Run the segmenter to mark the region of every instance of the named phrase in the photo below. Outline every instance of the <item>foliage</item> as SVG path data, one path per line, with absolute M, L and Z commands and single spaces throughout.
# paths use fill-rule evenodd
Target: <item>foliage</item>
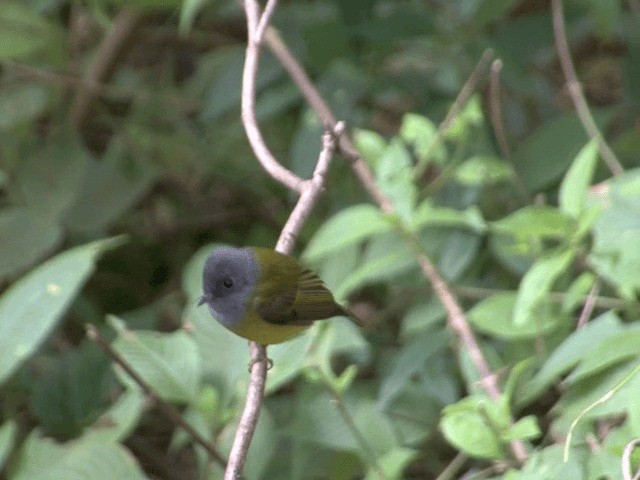
M 545 3 L 486 0 L 476 2 L 322 1 L 280 2 L 273 21 L 334 110 L 353 130 L 354 142 L 397 212 L 385 215 L 369 199 L 342 158 L 334 160 L 325 195 L 299 238 L 299 257 L 372 326 L 361 331 L 342 318 L 316 324 L 306 335 L 268 350 L 274 364 L 268 375 L 267 397 L 246 466 L 247 479 L 435 478 L 460 452 L 468 457 L 458 474 L 488 468 L 495 479 L 618 478 L 624 446 L 640 435 L 640 376 L 634 376 L 606 402 L 589 411 L 577 425 L 566 463 L 561 452 L 572 421 L 594 402 L 613 389 L 640 363 L 640 181 L 638 19 L 616 2 L 564 2 L 574 59 L 597 123 L 626 168 L 613 178 L 600 161 L 597 142 L 588 138 L 567 96 L 554 50 L 550 11 Z M 147 401 L 136 384 L 85 337 L 85 323 L 95 324 L 116 350 L 162 398 L 178 407 L 187 420 L 222 453 L 227 454 L 247 389 L 247 343 L 229 333 L 197 305 L 203 261 L 216 243 L 273 246 L 295 199 L 267 177 L 252 156 L 241 127 L 239 105 L 244 43 L 243 14 L 234 0 L 211 2 L 4 0 L 0 5 L 0 463 L 3 478 L 220 478 L 220 469 L 194 441 Z M 279 159 L 299 175 L 309 175 L 319 152 L 322 126 L 276 59 L 265 51 L 259 71 L 257 113 L 267 142 Z M 414 235 L 462 302 L 486 358 L 500 378 L 501 396 L 496 402 L 487 396 L 468 350 L 447 326 L 445 313 L 419 269 L 407 235 Z M 88 86 L 82 78 L 101 59 L 99 45 L 124 8 L 146 14 L 81 125 L 72 122 L 76 99 Z M 487 47 L 502 61 L 500 106 L 505 124 L 493 122 L 486 72 L 445 130 L 438 129 L 475 64 Z M 525 441 L 530 458 L 520 470 L 513 464 L 509 444 L 516 439 Z M 581 329 L 576 326 L 590 291 L 598 292 L 592 317 Z M 511 153 L 501 149 L 493 134 L 503 128 Z

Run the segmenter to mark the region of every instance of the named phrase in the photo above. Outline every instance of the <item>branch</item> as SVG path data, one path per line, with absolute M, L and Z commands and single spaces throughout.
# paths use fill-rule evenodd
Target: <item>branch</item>
M 590 139 L 596 139 L 602 159 L 610 170 L 612 174 L 617 175 L 624 173 L 624 169 L 616 156 L 607 143 L 594 120 L 583 93 L 581 85 L 577 76 L 569 48 L 566 35 L 562 0 L 552 0 L 551 4 L 554 34 L 556 47 L 561 67 L 565 77 L 567 89 L 576 110 L 576 112 L 582 124 Z
M 93 104 L 100 92 L 98 86 L 112 74 L 118 59 L 127 43 L 142 19 L 142 15 L 139 11 L 125 7 L 116 15 L 111 28 L 99 47 L 94 60 L 84 80 L 89 87 L 78 91 L 70 109 L 70 120 L 76 129 L 82 128 L 91 110 Z
M 256 79 L 258 70 L 262 39 L 257 30 L 260 24 L 259 15 L 259 6 L 256 0 L 245 0 L 243 3 L 247 20 L 248 36 L 242 81 L 242 95 L 241 108 L 242 122 L 252 149 L 261 164 L 271 177 L 293 191 L 301 193 L 303 180 L 292 172 L 283 167 L 272 154 L 266 144 L 258 126 L 255 112 L 256 88 Z
M 207 451 L 212 458 L 224 468 L 226 464 L 226 460 L 222 456 L 206 439 L 185 420 L 177 409 L 156 394 L 154 390 L 111 346 L 102 336 L 97 328 L 91 324 L 86 324 L 86 333 L 88 338 L 98 344 L 108 356 L 122 368 L 125 372 L 144 392 L 152 401 L 155 406 L 168 418 L 176 425 L 182 428 L 190 435 L 193 440 Z
M 332 122 L 332 128 L 323 135 L 322 148 L 312 178 L 308 180 L 303 180 L 285 168 L 273 157 L 265 143 L 258 126 L 255 116 L 255 83 L 263 34 L 268 27 L 269 18 L 273 14 L 277 1 L 269 0 L 263 14 L 260 16 L 258 3 L 254 0 L 244 0 L 248 29 L 248 42 L 243 76 L 242 95 L 242 121 L 248 139 L 255 154 L 263 167 L 272 178 L 292 190 L 300 193 L 299 199 L 283 229 L 276 246 L 276 250 L 287 254 L 292 251 L 295 240 L 323 190 L 325 177 L 336 149 L 336 137 L 343 134 L 344 126 L 341 122 Z M 255 342 L 250 342 L 251 359 L 250 378 L 245 404 L 234 438 L 224 478 L 228 480 L 235 480 L 241 478 L 248 451 L 258 420 L 265 389 L 268 359 L 266 347 Z
M 491 398 L 495 400 L 501 395 L 495 375 L 491 371 L 481 351 L 466 317 L 449 287 L 426 255 L 414 248 L 420 244 L 414 234 L 406 230 L 405 237 L 414 250 L 418 262 L 424 274 L 432 284 L 434 291 L 447 311 L 450 327 L 456 332 L 462 343 L 471 353 L 472 361 L 483 378 L 482 385 Z M 265 41 L 272 52 L 280 61 L 302 93 L 305 98 L 324 124 L 335 127 L 335 118 L 329 106 L 319 93 L 295 58 L 273 28 L 269 27 L 265 34 Z M 378 186 L 371 170 L 355 148 L 347 133 L 341 136 L 339 144 L 340 151 L 351 161 L 353 170 L 367 191 L 385 214 L 394 214 L 395 210 L 391 202 Z M 515 440 L 511 442 L 511 450 L 518 462 L 523 463 L 527 457 L 526 449 L 521 440 Z
M 622 471 L 624 480 L 636 480 L 640 479 L 640 470 L 634 475 L 632 470 L 631 461 L 631 456 L 635 448 L 640 447 L 640 439 L 634 439 L 627 444 L 624 449 L 622 457 Z

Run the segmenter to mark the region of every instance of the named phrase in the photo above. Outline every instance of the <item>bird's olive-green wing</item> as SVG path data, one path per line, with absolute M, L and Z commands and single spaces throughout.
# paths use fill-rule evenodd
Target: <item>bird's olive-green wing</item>
M 316 274 L 300 265 L 294 258 L 265 249 L 255 248 L 255 253 L 258 257 L 261 267 L 261 273 L 254 302 L 255 310 L 265 321 L 276 324 L 297 325 L 308 325 L 316 320 L 347 313 L 340 306 L 336 304 L 331 293 Z

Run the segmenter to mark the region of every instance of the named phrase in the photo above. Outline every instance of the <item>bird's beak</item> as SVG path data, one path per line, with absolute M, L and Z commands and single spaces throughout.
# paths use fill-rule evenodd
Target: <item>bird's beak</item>
M 200 306 L 206 303 L 211 300 L 211 296 L 210 294 L 206 294 L 202 296 L 201 296 L 198 301 L 197 306 Z

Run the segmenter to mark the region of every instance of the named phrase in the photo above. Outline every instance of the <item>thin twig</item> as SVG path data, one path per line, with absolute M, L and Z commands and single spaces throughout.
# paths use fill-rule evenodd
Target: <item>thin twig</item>
M 321 375 L 322 384 L 330 395 L 339 413 L 351 431 L 363 452 L 368 456 L 369 468 L 372 468 L 376 475 L 380 480 L 387 480 L 387 477 L 379 464 L 375 451 L 357 425 L 354 418 L 349 411 L 343 397 L 333 386 L 327 377 L 325 372 L 318 370 Z
M 78 90 L 70 110 L 70 121 L 77 129 L 82 128 L 90 112 L 94 102 L 99 92 L 92 86 L 100 84 L 111 75 L 121 54 L 143 17 L 140 11 L 126 7 L 121 9 L 114 19 L 112 26 L 107 35 L 102 42 L 96 53 L 95 58 L 86 76 L 86 84 L 89 88 Z
M 624 169 L 615 154 L 611 149 L 600 131 L 592 115 L 583 93 L 582 87 L 577 76 L 569 48 L 566 34 L 562 0 L 552 0 L 551 4 L 554 34 L 556 47 L 561 67 L 564 73 L 567 89 L 576 110 L 576 112 L 582 124 L 590 139 L 595 139 L 598 143 L 600 153 L 603 160 L 613 175 L 619 175 L 624 173 Z
M 168 418 L 176 425 L 180 427 L 188 433 L 194 441 L 207 451 L 212 458 L 224 468 L 226 465 L 226 461 L 220 453 L 196 430 L 186 421 L 178 410 L 169 403 L 157 395 L 153 388 L 124 360 L 102 336 L 97 328 L 91 324 L 86 324 L 86 333 L 88 338 L 98 344 L 108 356 L 122 368 L 126 373 L 144 392 L 152 401 L 155 406 Z
M 458 472 L 467 461 L 468 457 L 462 453 L 458 453 L 442 472 L 438 476 L 435 480 L 451 480 L 457 478 Z
M 331 125 L 331 130 L 323 135 L 323 145 L 311 180 L 301 179 L 285 168 L 273 157 L 265 143 L 258 126 L 255 116 L 255 84 L 259 61 L 263 33 L 268 27 L 269 18 L 273 13 L 276 5 L 276 1 L 270 1 L 260 19 L 260 5 L 254 0 L 245 0 L 244 4 L 248 29 L 248 38 L 242 85 L 242 120 L 245 131 L 252 148 L 262 166 L 273 179 L 301 195 L 282 231 L 275 250 L 285 253 L 290 253 L 299 232 L 322 191 L 326 174 L 336 148 L 335 136 L 342 133 L 344 127 L 341 123 Z M 250 379 L 244 408 L 234 438 L 224 478 L 228 480 L 240 479 L 259 415 L 265 388 L 268 361 L 266 347 L 254 342 L 250 342 L 251 356 L 251 366 Z
M 596 300 L 600 289 L 600 284 L 599 280 L 596 280 L 593 285 L 588 294 L 585 300 L 576 328 L 579 329 L 585 326 L 591 317 L 596 304 Z
M 439 125 L 435 137 L 429 145 L 427 151 L 423 154 L 421 162 L 417 164 L 414 173 L 414 178 L 420 178 L 429 164 L 428 159 L 437 146 L 441 144 L 443 136 L 448 130 L 453 122 L 476 89 L 479 82 L 489 61 L 493 58 L 494 54 L 493 50 L 488 47 L 483 53 L 466 81 L 459 91 L 445 117 Z
M 506 159 L 511 159 L 509 144 L 507 138 L 502 115 L 501 86 L 500 74 L 502 67 L 502 59 L 495 59 L 492 63 L 490 71 L 489 94 L 490 117 L 493 127 L 494 134 L 502 155 Z
M 243 71 L 242 84 L 241 110 L 242 122 L 248 139 L 254 153 L 263 167 L 269 174 L 273 178 L 295 192 L 301 193 L 304 180 L 282 166 L 272 154 L 266 144 L 259 128 L 256 117 L 256 81 L 261 50 L 262 37 L 257 36 L 256 30 L 259 24 L 259 6 L 257 0 L 245 0 L 243 3 L 247 19 L 248 33 L 247 46 Z
M 482 386 L 495 401 L 500 394 L 495 375 L 491 372 L 465 316 L 448 286 L 424 253 L 418 253 L 417 259 L 424 274 L 431 282 L 436 294 L 448 313 L 449 323 L 460 338 L 462 344 L 472 352 L 471 358 L 483 379 Z M 327 103 L 319 93 L 298 62 L 273 28 L 269 27 L 265 34 L 266 44 L 283 65 L 309 104 L 319 117 L 323 124 L 335 126 L 335 117 Z M 352 162 L 352 168 L 365 188 L 384 213 L 393 215 L 395 211 L 392 203 L 380 189 L 371 170 L 355 148 L 347 133 L 341 136 L 338 146 L 342 154 Z M 527 457 L 525 445 L 519 440 L 515 440 L 511 442 L 512 452 L 519 463 L 523 463 Z M 405 232 L 410 243 L 419 244 L 412 232 Z
M 631 456 L 633 452 L 636 447 L 640 446 L 640 439 L 634 439 L 625 446 L 621 460 L 621 464 L 623 477 L 623 480 L 638 480 L 640 477 L 640 470 L 633 474 L 631 462 Z

